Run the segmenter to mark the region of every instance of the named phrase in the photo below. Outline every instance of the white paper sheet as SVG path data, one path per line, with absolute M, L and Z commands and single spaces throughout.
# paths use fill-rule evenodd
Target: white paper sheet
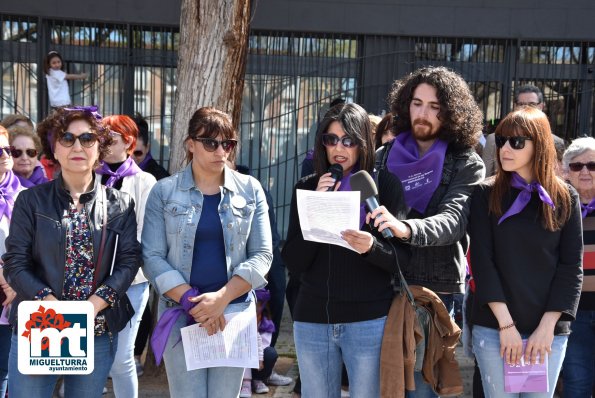
M 357 191 L 323 192 L 304 190 L 297 190 L 297 199 L 298 213 L 303 236 L 305 240 L 338 245 L 354 250 L 347 242 L 342 239 L 340 232 L 349 229 L 359 230 L 360 208 L 360 193 Z
M 181 329 L 181 333 L 187 370 L 224 366 L 229 367 L 254 368 L 259 367 L 257 340 L 256 312 L 252 304 L 247 311 L 225 314 L 227 323 L 223 332 L 219 332 L 211 336 L 207 335 L 206 329 L 197 324 L 192 325 Z

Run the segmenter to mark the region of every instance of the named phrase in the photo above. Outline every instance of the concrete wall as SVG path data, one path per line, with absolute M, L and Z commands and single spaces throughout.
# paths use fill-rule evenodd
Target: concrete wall
M 336 0 L 251 0 L 254 10 L 253 29 L 289 31 L 421 36 L 509 38 L 571 40 L 595 40 L 595 30 L 592 25 L 595 20 L 595 1 L 590 0 Z M 0 13 L 27 15 L 112 22 L 127 22 L 145 24 L 178 25 L 181 0 L 60 0 L 5 0 L 0 3 Z

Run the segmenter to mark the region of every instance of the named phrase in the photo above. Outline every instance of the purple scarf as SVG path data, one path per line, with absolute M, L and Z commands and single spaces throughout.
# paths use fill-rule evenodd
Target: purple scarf
M 343 176 L 341 180 L 340 179 L 341 184 L 338 191 L 352 191 L 350 184 L 350 178 L 355 172 L 359 171 L 359 166 L 357 163 L 348 174 Z M 367 210 L 363 201 L 360 206 L 360 225 L 359 223 L 360 230 L 362 229 L 366 219 Z
M 405 132 L 398 135 L 394 140 L 386 162 L 388 170 L 398 177 L 402 184 L 404 192 L 405 202 L 407 206 L 416 210 L 423 215 L 432 196 L 439 185 L 441 179 L 445 156 L 448 145 L 445 141 L 437 139 L 428 151 L 419 159 L 417 143 L 411 132 Z
M 138 164 L 139 168 L 143 171 L 145 171 L 149 161 L 153 159 L 151 154 L 152 153 L 148 152 L 143 160 L 139 163 Z
M 23 187 L 29 188 L 49 181 L 46 177 L 43 172 L 43 168 L 40 166 L 36 166 L 33 171 L 32 175 L 28 179 L 15 173 L 16 176 Z
M 258 331 L 261 333 L 275 333 L 275 326 L 273 322 L 268 318 L 264 315 L 262 315 L 261 320 L 258 326 Z M 264 304 L 270 300 L 270 293 L 267 289 L 259 289 L 255 290 L 256 297 L 258 302 L 262 304 L 258 315 L 262 314 L 264 308 Z
M 503 216 L 499 219 L 498 224 L 499 225 L 507 218 L 519 213 L 524 209 L 531 199 L 531 194 L 534 190 L 537 192 L 541 201 L 554 209 L 556 208 L 551 198 L 545 189 L 537 182 L 533 182 L 529 184 L 520 176 L 516 172 L 512 172 L 511 186 L 520 190 L 521 191 L 513 203 Z
M 155 357 L 158 366 L 161 362 L 169 336 L 173 327 L 180 316 L 186 315 L 187 326 L 194 323 L 194 319 L 189 315 L 189 311 L 197 304 L 188 300 L 189 297 L 195 297 L 200 295 L 200 291 L 196 288 L 191 288 L 184 293 L 180 300 L 181 307 L 170 308 L 163 313 L 156 325 L 151 338 L 151 344 Z
M 14 205 L 14 198 L 16 193 L 20 191 L 22 187 L 19 180 L 13 172 L 10 169 L 5 175 L 3 180 L 0 184 L 0 217 L 4 215 L 10 220 L 11 218 Z
M 129 156 L 120 167 L 114 172 L 113 172 L 105 162 L 101 162 L 101 166 L 96 170 L 96 173 L 101 175 L 105 174 L 110 176 L 105 185 L 107 187 L 112 187 L 116 182 L 124 177 L 128 176 L 132 176 L 142 171 L 136 164 Z
M 587 204 L 585 204 L 581 203 L 581 212 L 583 220 L 586 216 L 595 210 L 595 199 L 593 199 Z

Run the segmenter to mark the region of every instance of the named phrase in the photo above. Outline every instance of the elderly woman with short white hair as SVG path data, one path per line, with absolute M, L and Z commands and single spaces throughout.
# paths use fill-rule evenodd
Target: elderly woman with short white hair
M 563 366 L 564 395 L 571 397 L 590 397 L 594 386 L 595 378 L 595 330 L 592 326 L 595 322 L 595 157 L 595 139 L 592 137 L 576 138 L 564 153 L 562 161 L 566 178 L 579 193 L 582 209 L 584 250 L 583 265 L 584 273 L 583 286 L 576 318 L 571 325 L 572 332 L 569 337 L 566 355 Z

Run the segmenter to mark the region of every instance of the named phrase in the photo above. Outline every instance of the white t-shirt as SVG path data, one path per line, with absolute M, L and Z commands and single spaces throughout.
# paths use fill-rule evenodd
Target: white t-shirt
M 68 84 L 65 78 L 66 74 L 63 70 L 58 70 L 50 69 L 48 74 L 46 76 L 49 98 L 50 106 L 55 107 L 59 107 L 69 105 L 71 104 L 71 101 L 69 93 Z

